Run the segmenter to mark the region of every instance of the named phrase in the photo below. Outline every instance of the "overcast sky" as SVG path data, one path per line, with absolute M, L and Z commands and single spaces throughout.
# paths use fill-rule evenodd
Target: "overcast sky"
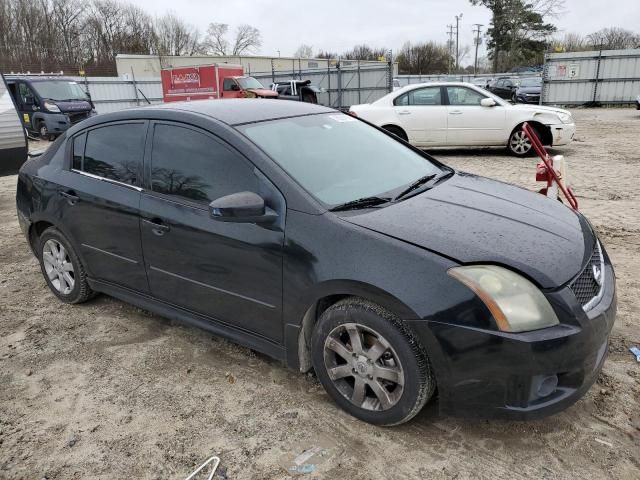
M 301 43 L 312 45 L 315 53 L 320 49 L 341 53 L 359 43 L 398 49 L 407 39 L 413 42 L 427 40 L 446 42 L 447 24 L 455 23 L 455 15 L 463 14 L 460 30 L 460 45 L 472 45 L 472 24 L 477 23 L 488 25 L 490 18 L 489 10 L 472 6 L 468 0 L 278 0 L 182 0 L 131 0 L 156 16 L 171 10 L 204 32 L 210 22 L 228 23 L 232 27 L 245 22 L 256 27 L 262 32 L 263 42 L 259 54 L 276 57 L 279 49 L 282 56 L 290 56 Z M 576 32 L 587 34 L 605 27 L 617 26 L 633 30 L 640 30 L 640 0 L 565 0 L 565 12 L 554 21 L 561 32 Z

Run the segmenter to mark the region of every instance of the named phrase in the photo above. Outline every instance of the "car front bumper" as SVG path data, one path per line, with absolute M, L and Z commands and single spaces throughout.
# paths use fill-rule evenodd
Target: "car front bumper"
M 573 139 L 576 131 L 576 126 L 574 122 L 570 124 L 556 124 L 548 125 L 552 135 L 552 146 L 557 146 L 566 145 L 570 143 Z
M 567 287 L 546 295 L 560 319 L 560 325 L 535 331 L 512 334 L 429 321 L 418 321 L 411 326 L 428 349 L 437 377 L 440 410 L 443 414 L 521 420 L 545 417 L 566 409 L 585 394 L 597 379 L 606 357 L 609 334 L 614 323 L 617 305 L 614 274 L 611 265 L 607 263 L 607 281 L 601 301 L 586 314 L 577 303 L 573 292 Z M 550 378 L 557 381 L 556 387 L 543 392 L 543 383 Z
M 516 98 L 519 103 L 534 104 L 539 104 L 540 100 L 540 95 L 526 95 L 520 94 L 522 95 L 517 95 Z

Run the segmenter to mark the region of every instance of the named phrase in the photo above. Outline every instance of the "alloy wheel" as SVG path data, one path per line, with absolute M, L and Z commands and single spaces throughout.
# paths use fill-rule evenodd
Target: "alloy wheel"
M 347 323 L 338 326 L 327 336 L 324 345 L 324 364 L 329 377 L 338 391 L 354 405 L 363 409 L 377 411 L 388 410 L 396 404 L 402 396 L 405 380 L 404 370 L 398 356 L 390 344 L 382 335 L 370 328 L 356 323 Z
M 51 283 L 56 290 L 64 295 L 68 295 L 73 291 L 75 284 L 75 277 L 73 264 L 64 246 L 59 241 L 52 239 L 48 239 L 43 248 L 42 257 L 45 271 Z
M 526 135 L 523 130 L 519 130 L 512 135 L 510 139 L 510 147 L 513 152 L 519 155 L 523 155 L 527 153 L 531 150 L 532 146 L 530 139 Z

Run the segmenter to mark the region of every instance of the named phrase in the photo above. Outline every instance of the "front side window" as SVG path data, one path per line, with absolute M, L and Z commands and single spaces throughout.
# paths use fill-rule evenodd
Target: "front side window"
M 480 105 L 482 99 L 487 97 L 476 91 L 465 87 L 447 87 L 447 92 L 450 105 L 459 106 L 475 106 Z
M 222 196 L 244 191 L 258 192 L 258 180 L 250 164 L 236 152 L 221 142 L 204 133 L 189 128 L 168 124 L 156 124 L 154 128 L 151 164 L 152 169 L 151 188 L 154 192 L 177 197 L 188 201 L 206 204 Z
M 226 91 L 232 91 L 233 89 L 233 85 L 236 85 L 235 80 L 231 78 L 225 78 L 223 81 L 223 90 Z
M 82 165 L 82 171 L 108 179 L 128 184 L 135 185 L 139 176 L 144 150 L 146 127 L 145 123 L 129 123 L 105 126 L 90 130 L 87 134 Z M 76 147 L 74 140 L 74 153 Z
M 379 196 L 403 187 L 424 176 L 441 173 L 441 168 L 423 156 L 387 135 L 352 117 L 341 113 L 327 113 L 262 122 L 236 127 L 264 151 L 310 194 L 322 202 L 331 206 L 370 196 Z
M 26 84 L 21 82 L 18 87 L 19 92 L 22 104 L 28 104 L 28 100 L 27 99 L 34 101 L 34 95 L 32 91 Z

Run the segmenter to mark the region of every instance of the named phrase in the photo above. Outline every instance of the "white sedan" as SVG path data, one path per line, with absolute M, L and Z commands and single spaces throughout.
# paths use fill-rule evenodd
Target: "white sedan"
M 534 105 L 511 104 L 481 88 L 468 83 L 437 83 L 412 84 L 393 92 L 370 104 L 356 105 L 350 108 L 351 113 L 393 133 L 419 148 L 477 146 L 506 146 L 512 154 L 521 157 L 530 154 L 532 149 L 531 143 L 522 130 L 525 121 L 533 126 L 545 145 L 556 146 L 571 143 L 575 133 L 575 122 L 570 112 L 561 109 Z

